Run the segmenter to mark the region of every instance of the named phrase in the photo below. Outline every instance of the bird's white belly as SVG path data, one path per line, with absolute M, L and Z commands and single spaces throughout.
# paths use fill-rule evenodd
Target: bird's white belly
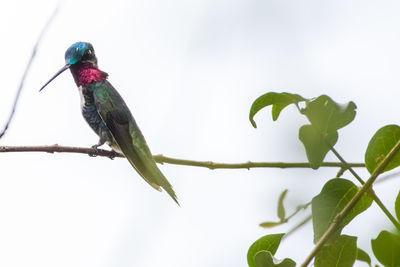
M 85 99 L 82 91 L 83 90 L 82 86 L 79 86 L 78 89 L 79 89 L 80 99 L 81 103 L 80 101 L 81 109 L 83 108 L 85 103 Z

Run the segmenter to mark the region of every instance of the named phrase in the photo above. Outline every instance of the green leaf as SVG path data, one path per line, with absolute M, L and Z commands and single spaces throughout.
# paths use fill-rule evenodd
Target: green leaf
M 394 146 L 400 138 L 400 127 L 396 125 L 388 125 L 379 129 L 374 135 L 370 141 L 367 148 L 365 155 L 365 162 L 367 169 L 371 174 Z M 391 161 L 382 172 L 382 173 L 390 170 L 400 165 L 400 153 L 397 153 L 392 159 Z
M 314 242 L 316 243 L 328 228 L 336 216 L 345 206 L 356 193 L 358 189 L 351 181 L 340 178 L 334 178 L 327 182 L 322 189 L 320 194 L 316 196 L 312 199 L 312 217 L 314 232 Z M 342 228 L 346 225 L 356 216 L 368 208 L 372 202 L 372 198 L 365 193 L 343 220 L 336 234 L 337 237 L 340 233 Z
M 370 257 L 366 252 L 359 248 L 357 248 L 357 254 L 356 258 L 358 261 L 362 261 L 368 263 L 369 266 L 371 266 L 371 259 Z
M 306 107 L 301 112 L 306 115 L 311 124 L 302 126 L 299 131 L 299 138 L 302 142 L 305 148 L 307 156 L 312 168 L 316 169 L 320 166 L 323 160 L 330 149 L 330 146 L 334 146 L 337 142 L 338 136 L 337 130 L 349 124 L 354 118 L 356 114 L 355 110 L 356 108 L 355 104 L 352 102 L 342 105 L 338 104 L 326 95 L 322 95 L 311 101 L 306 101 Z
M 288 258 L 286 258 L 280 261 L 275 258 L 269 251 L 260 251 L 254 256 L 255 267 L 295 267 L 296 263 L 292 260 Z
M 277 215 L 281 222 L 283 222 L 285 219 L 285 209 L 283 203 L 283 201 L 288 191 L 286 188 L 281 194 L 278 201 Z
M 301 111 L 305 114 L 311 123 L 313 125 L 324 135 L 329 134 L 345 126 L 351 122 L 354 118 L 356 114 L 356 106 L 353 102 L 349 102 L 345 104 L 339 104 L 335 102 L 329 97 L 325 95 L 322 95 L 317 98 L 309 102 L 306 102 L 306 108 Z
M 299 131 L 299 138 L 303 144 L 305 148 L 307 157 L 310 164 L 313 169 L 317 169 L 321 164 L 327 153 L 329 152 L 330 148 L 326 143 L 327 142 L 333 146 L 336 142 L 338 138 L 337 132 L 335 131 L 331 132 L 325 136 L 325 141 L 323 136 L 319 133 L 317 129 L 311 125 L 303 125 Z
M 371 240 L 371 246 L 374 254 L 377 259 L 381 263 L 385 266 L 390 267 L 396 267 L 400 266 L 400 236 L 386 231 L 381 231 L 378 236 L 375 240 Z
M 254 258 L 257 253 L 257 252 L 265 250 L 271 252 L 272 255 L 274 255 L 276 251 L 279 246 L 282 236 L 283 237 L 284 233 L 279 233 L 281 234 L 273 234 L 264 236 L 255 241 L 250 247 L 247 254 L 247 258 L 248 264 L 251 267 L 255 267 Z
M 273 228 L 273 227 L 281 225 L 284 222 L 267 222 L 269 221 L 261 223 L 260 222 L 259 226 L 265 228 Z
M 395 209 L 396 215 L 398 220 L 400 221 L 400 189 L 396 199 L 395 204 Z
M 255 114 L 260 110 L 267 106 L 272 105 L 272 116 L 274 121 L 276 121 L 281 111 L 287 106 L 291 104 L 295 104 L 302 101 L 305 101 L 305 99 L 299 95 L 295 94 L 285 93 L 281 93 L 269 92 L 257 98 L 253 103 L 250 110 L 249 119 L 255 129 L 257 127 L 254 118 Z
M 316 267 L 345 267 L 349 266 L 349 267 L 353 266 L 356 258 L 357 252 L 357 248 L 356 244 L 357 238 L 352 236 L 342 235 L 336 239 L 332 242 L 324 245 L 321 249 L 316 255 L 314 265 Z

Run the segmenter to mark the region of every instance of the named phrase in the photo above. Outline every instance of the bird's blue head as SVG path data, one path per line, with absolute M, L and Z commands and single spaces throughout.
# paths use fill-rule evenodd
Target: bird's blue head
M 92 63 L 96 68 L 97 66 L 97 60 L 93 47 L 90 43 L 84 42 L 78 42 L 73 44 L 67 49 L 67 50 L 65 54 L 65 60 L 66 64 L 71 65 L 73 65 L 79 62 L 88 62 Z
M 95 68 L 98 68 L 97 61 L 93 47 L 90 43 L 84 42 L 77 42 L 70 46 L 67 50 L 65 54 L 65 62 L 66 62 L 65 66 L 58 71 L 46 84 L 41 87 L 40 91 L 44 88 L 54 79 L 59 75 L 66 70 L 70 68 L 73 68 L 75 64 L 80 63 L 88 63 L 92 64 Z

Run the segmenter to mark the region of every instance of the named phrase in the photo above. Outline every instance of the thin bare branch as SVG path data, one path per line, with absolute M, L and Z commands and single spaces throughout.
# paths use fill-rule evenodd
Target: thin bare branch
M 76 147 L 60 146 L 57 144 L 47 146 L 0 146 L 0 153 L 3 152 L 36 152 L 59 153 L 76 153 L 106 157 L 114 158 L 115 157 L 124 157 L 124 155 L 118 154 L 112 151 L 107 150 L 99 149 L 90 148 Z
M 204 167 L 212 170 L 215 169 L 239 169 L 262 168 L 311 168 L 310 163 L 306 162 L 252 162 L 250 161 L 242 163 L 218 163 L 210 161 L 198 161 L 181 159 L 168 157 L 161 155 L 154 155 L 155 161 L 162 164 L 165 163 L 179 165 L 193 166 L 198 167 Z M 321 167 L 344 167 L 340 162 L 325 162 L 321 164 Z M 361 163 L 350 163 L 347 165 L 354 167 L 365 167 L 365 164 Z
M 215 169 L 239 169 L 262 168 L 311 168 L 309 162 L 295 162 L 291 163 L 285 162 L 256 162 L 234 163 L 218 163 L 210 161 L 198 161 L 181 159 L 168 157 L 161 155 L 153 155 L 155 161 L 161 164 L 167 163 L 168 164 L 181 165 L 207 168 L 212 170 Z M 98 149 L 97 154 L 95 149 L 91 148 L 76 147 L 60 146 L 56 144 L 49 146 L 0 146 L 0 152 L 27 152 L 68 153 L 78 153 L 112 158 L 117 157 L 125 157 L 122 155 L 108 150 Z M 344 164 L 337 162 L 324 162 L 320 167 L 336 167 L 343 168 Z M 347 163 L 346 166 L 357 167 L 365 167 L 364 163 Z
M 30 69 L 37 52 L 40 43 L 46 31 L 55 17 L 58 11 L 58 6 L 57 6 L 51 15 L 42 29 L 36 42 L 33 48 L 31 56 L 28 62 L 24 72 L 20 81 L 11 111 L 8 120 L 7 120 L 3 129 L 0 133 L 0 138 L 2 138 L 6 132 L 11 122 L 15 112 L 22 89 L 23 89 L 25 80 Z

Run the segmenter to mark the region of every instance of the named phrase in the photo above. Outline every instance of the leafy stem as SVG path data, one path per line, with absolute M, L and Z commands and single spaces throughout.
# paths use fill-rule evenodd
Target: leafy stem
M 331 236 L 340 226 L 340 224 L 346 216 L 356 204 L 363 194 L 370 190 L 372 185 L 380 173 L 385 169 L 392 159 L 400 149 L 400 140 L 398 140 L 394 147 L 389 152 L 375 169 L 368 180 L 366 181 L 353 197 L 346 205 L 341 212 L 336 215 L 333 221 L 325 232 L 316 244 L 314 248 L 302 264 L 303 267 L 308 265 L 318 252 Z
M 383 203 L 375 193 L 371 186 L 370 190 L 372 197 L 375 202 L 385 214 L 397 229 L 400 231 L 400 224 L 384 205 Z M 346 167 L 361 184 L 364 185 L 365 183 L 362 179 L 347 163 L 336 150 L 332 147 L 331 146 L 331 150 L 335 155 Z

